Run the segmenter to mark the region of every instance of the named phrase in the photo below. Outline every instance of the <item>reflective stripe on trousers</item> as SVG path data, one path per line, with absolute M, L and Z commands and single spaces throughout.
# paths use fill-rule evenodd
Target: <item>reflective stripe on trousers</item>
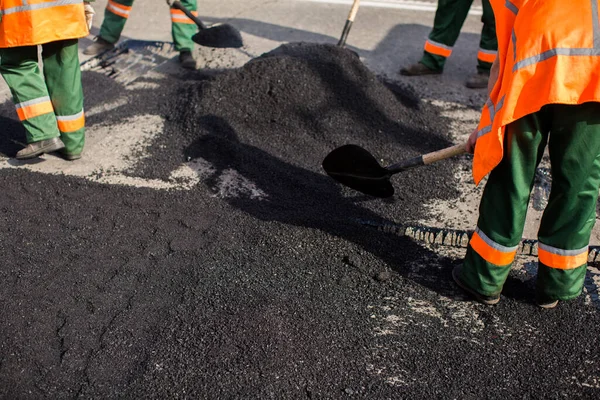
M 45 96 L 16 104 L 15 107 L 20 120 L 22 121 L 36 117 L 43 114 L 52 113 L 54 110 L 49 96 Z
M 551 268 L 567 270 L 577 268 L 587 263 L 588 257 L 588 245 L 580 249 L 572 250 L 566 250 L 547 245 L 540 242 L 538 248 L 538 256 L 541 263 Z
M 500 266 L 504 266 L 509 265 L 513 262 L 518 246 L 504 246 L 492 240 L 478 227 L 475 231 L 470 241 L 471 246 L 483 259 L 492 264 Z
M 59 130 L 64 133 L 74 132 L 85 127 L 85 118 L 83 110 L 80 112 L 72 115 L 62 116 L 57 115 L 56 117 Z
M 128 18 L 130 14 L 132 8 L 131 6 L 127 6 L 117 3 L 113 0 L 109 0 L 109 1 L 106 7 L 107 10 L 123 18 Z
M 190 19 L 183 11 L 176 9 L 171 9 L 170 11 L 171 15 L 171 19 L 172 23 L 194 24 L 195 26 L 195 22 Z M 196 16 L 197 18 L 198 14 L 197 11 L 191 11 L 192 15 Z
M 424 50 L 432 54 L 438 55 L 446 58 L 450 56 L 452 52 L 452 47 L 439 43 L 435 42 L 430 39 L 427 39 L 424 46 Z

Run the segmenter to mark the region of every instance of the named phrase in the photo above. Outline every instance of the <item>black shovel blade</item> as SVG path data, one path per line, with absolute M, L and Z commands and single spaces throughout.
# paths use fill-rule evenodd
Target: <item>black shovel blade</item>
M 349 144 L 335 149 L 327 155 L 322 164 L 323 167 L 327 174 L 340 183 L 346 186 L 361 192 L 375 197 L 384 198 L 393 196 L 394 189 L 390 182 L 390 172 L 386 169 L 380 166 L 377 160 L 366 150 L 359 146 Z
M 228 24 L 218 24 L 201 30 L 192 37 L 192 40 L 196 43 L 203 46 L 217 48 L 239 48 L 243 46 L 243 41 L 240 32 L 232 26 Z

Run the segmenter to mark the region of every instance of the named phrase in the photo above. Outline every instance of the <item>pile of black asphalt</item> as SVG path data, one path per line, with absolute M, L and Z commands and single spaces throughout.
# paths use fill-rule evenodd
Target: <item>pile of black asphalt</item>
M 461 260 L 443 257 L 414 241 L 367 228 L 357 220 L 410 223 L 426 216 L 428 202 L 457 198 L 455 171 L 468 165 L 468 156 L 401 173 L 392 180 L 397 192 L 392 200 L 375 200 L 339 186 L 324 174 L 319 163 L 332 148 L 351 142 L 365 147 L 386 164 L 451 145 L 447 121 L 433 105 L 420 101 L 417 90 L 377 79 L 353 53 L 330 45 L 286 45 L 237 69 L 210 75 L 200 72 L 167 79 L 141 78 L 139 89 L 126 89 L 102 74 L 84 73 L 87 109 L 124 96 L 128 104 L 88 117 L 88 127 L 116 124 L 135 115 L 161 115 L 165 121 L 164 132 L 150 143 L 128 175 L 164 180 L 184 162 L 201 162 L 206 167 L 199 184 L 190 190 L 158 190 L 101 184 L 89 179 L 35 173 L 22 169 L 0 169 L 2 229 L 0 233 L 0 398 L 266 398 L 271 399 L 594 398 L 600 388 L 600 312 L 583 297 L 546 312 L 533 305 L 534 282 L 514 273 L 508 280 L 501 303 L 491 308 L 473 303 L 451 282 L 450 272 Z M 0 152 L 12 157 L 25 135 L 9 104 L 0 105 Z

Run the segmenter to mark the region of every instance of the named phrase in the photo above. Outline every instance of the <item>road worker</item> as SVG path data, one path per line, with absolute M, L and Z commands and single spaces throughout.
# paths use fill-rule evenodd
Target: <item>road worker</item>
M 552 184 L 548 204 L 544 211 L 538 233 L 539 244 L 536 301 L 542 308 L 554 308 L 560 300 L 575 299 L 582 291 L 586 270 L 589 240 L 595 220 L 600 174 L 600 27 L 598 0 L 543 0 L 491 0 L 496 19 L 499 53 L 491 71 L 488 102 L 483 108 L 479 126 L 470 136 L 468 149 L 474 149 L 473 176 L 477 184 L 489 173 L 489 177 L 480 205 L 480 214 L 476 229 L 470 241 L 464 263 L 453 271 L 453 276 L 458 285 L 485 304 L 497 304 L 520 242 L 536 169 L 547 146 L 551 162 Z
M 83 52 L 85 54 L 95 56 L 113 48 L 115 44 L 119 39 L 132 9 L 134 0 L 109 0 L 106 7 L 104 19 L 102 23 L 99 35 L 95 38 L 95 42 L 86 48 Z M 191 38 L 198 30 L 197 25 L 180 10 L 171 7 L 170 11 L 172 26 L 172 35 L 176 50 L 180 52 L 179 59 L 181 66 L 187 69 L 197 69 L 196 61 L 193 55 L 194 43 Z M 182 5 L 186 8 L 191 11 L 193 15 L 197 16 L 197 0 L 181 0 Z
M 84 146 L 85 134 L 85 121 L 83 109 L 83 94 L 78 53 L 78 39 L 88 35 L 94 13 L 92 6 L 82 0 L 73 0 L 66 2 L 59 2 L 47 0 L 28 3 L 20 0 L 2 0 L 0 4 L 0 72 L 10 88 L 16 107 L 17 114 L 25 127 L 28 145 L 17 153 L 16 159 L 34 158 L 42 154 L 60 150 L 63 157 L 69 160 L 79 159 Z M 38 61 L 38 45 L 40 45 L 44 71 L 40 71 Z
M 402 75 L 413 76 L 436 74 L 442 74 L 446 60 L 450 55 L 474 0 L 439 0 L 434 20 L 434 26 L 425 43 L 423 56 L 419 62 L 399 70 Z M 482 18 L 483 26 L 480 39 L 480 45 L 477 56 L 477 73 L 471 76 L 466 82 L 466 86 L 470 88 L 486 88 L 488 82 L 491 66 L 497 54 L 497 43 L 495 31 L 495 22 L 490 0 L 482 0 L 483 12 Z

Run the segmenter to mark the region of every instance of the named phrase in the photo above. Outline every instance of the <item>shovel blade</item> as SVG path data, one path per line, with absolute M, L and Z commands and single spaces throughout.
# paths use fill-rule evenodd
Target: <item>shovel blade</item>
M 361 192 L 375 197 L 384 198 L 393 196 L 394 189 L 389 180 L 391 175 L 388 170 L 380 166 L 378 162 L 367 150 L 355 145 L 345 145 L 335 149 L 327 155 L 322 164 L 324 169 L 328 175 L 340 183 L 346 186 Z
M 239 48 L 243 46 L 243 41 L 240 32 L 232 26 L 228 24 L 218 24 L 220 25 L 215 25 L 208 28 L 202 29 L 191 38 L 196 43 L 203 46 L 217 48 Z

